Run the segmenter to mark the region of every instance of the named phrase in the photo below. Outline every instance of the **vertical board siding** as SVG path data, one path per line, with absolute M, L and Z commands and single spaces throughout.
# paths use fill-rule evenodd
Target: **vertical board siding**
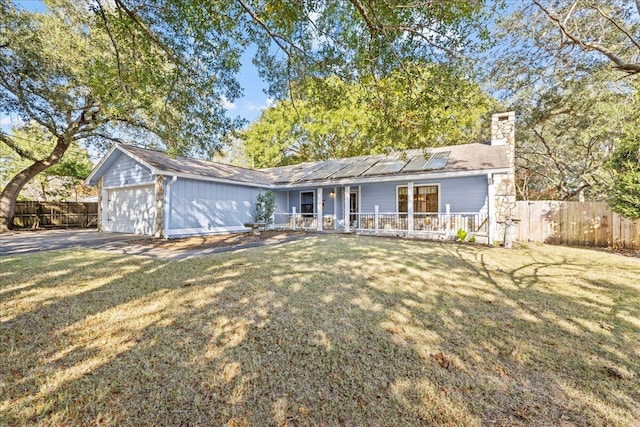
M 588 246 L 609 247 L 631 249 L 640 249 L 640 220 L 626 219 L 611 211 L 606 202 L 570 202 L 548 201 L 517 201 L 516 206 L 516 218 L 520 220 L 516 227 L 516 237 L 518 241 Z
M 359 210 L 363 213 L 373 213 L 376 205 L 378 205 L 380 212 L 396 212 L 396 189 L 397 185 L 406 185 L 406 182 L 397 182 L 393 183 L 386 183 L 364 184 L 360 184 L 360 203 Z M 358 186 L 351 186 L 352 192 L 358 190 Z
M 291 211 L 288 208 L 287 200 L 288 198 L 288 191 L 274 191 L 275 201 L 274 213 L 286 213 Z
M 245 223 L 253 221 L 253 216 L 257 195 L 264 190 L 238 185 L 210 182 L 187 179 L 179 179 L 171 185 L 169 230 L 182 229 L 196 229 L 203 232 L 210 231 L 220 231 L 225 228 L 242 228 Z
M 444 213 L 446 204 L 449 204 L 451 212 L 487 212 L 488 183 L 486 174 L 477 176 L 445 179 L 440 181 L 441 202 L 440 211 Z
M 437 180 L 428 180 L 414 181 L 414 186 L 440 184 L 440 212 L 444 212 L 446 203 L 450 205 L 451 212 L 487 212 L 487 196 L 488 188 L 487 177 L 483 175 L 474 177 L 452 178 Z M 398 185 L 407 185 L 406 181 L 390 183 L 365 184 L 361 185 L 361 203 L 360 212 L 369 213 L 374 212 L 374 206 L 378 205 L 381 212 L 397 212 L 396 189 Z
M 297 213 L 301 212 L 300 211 L 300 194 L 301 190 L 293 190 L 289 192 L 289 206 L 288 213 L 292 213 L 292 208 L 295 207 Z M 311 191 L 309 190 L 302 190 L 303 191 Z M 315 197 L 315 190 L 314 192 L 314 199 Z
M 108 170 L 104 175 L 103 186 L 108 187 L 114 187 L 150 183 L 154 182 L 154 178 L 150 170 L 127 155 L 122 154 Z

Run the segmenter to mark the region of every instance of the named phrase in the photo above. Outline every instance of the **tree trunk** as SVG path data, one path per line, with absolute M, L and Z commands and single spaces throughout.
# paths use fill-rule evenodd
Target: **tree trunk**
M 41 181 L 41 185 L 42 195 L 43 201 L 46 202 L 47 200 L 47 196 L 46 192 L 45 183 L 44 181 Z
M 38 174 L 58 163 L 71 144 L 71 137 L 64 135 L 58 137 L 56 145 L 51 153 L 45 158 L 34 163 L 13 177 L 0 194 L 0 233 L 5 232 L 12 228 L 15 211 L 15 206 L 17 197 L 25 185 Z

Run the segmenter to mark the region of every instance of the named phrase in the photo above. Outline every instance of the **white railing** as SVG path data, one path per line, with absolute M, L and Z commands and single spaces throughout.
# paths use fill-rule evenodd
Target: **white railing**
M 357 231 L 408 231 L 408 215 L 405 213 L 373 213 L 366 213 L 352 214 L 352 224 Z M 353 217 L 357 218 L 354 222 Z
M 414 213 L 411 222 L 408 213 L 388 212 L 375 212 L 373 213 L 360 213 L 351 215 L 351 225 L 356 231 L 379 232 L 409 232 L 413 234 L 426 233 L 434 233 L 448 235 L 456 235 L 459 230 L 475 235 L 486 235 L 488 231 L 488 217 L 486 213 Z M 409 224 L 413 224 L 411 230 Z
M 369 212 L 363 213 L 350 214 L 350 230 L 379 233 L 390 232 L 400 232 L 414 234 L 437 234 L 449 236 L 455 236 L 460 229 L 471 235 L 479 235 L 486 236 L 488 232 L 489 221 L 486 213 L 471 212 L 441 213 L 415 213 L 411 218 L 407 213 L 395 212 Z M 305 230 L 317 230 L 318 223 L 317 214 L 281 213 L 275 213 L 271 228 L 280 229 Z M 333 216 L 323 216 L 323 230 L 331 230 L 336 229 L 336 222 Z
M 458 230 L 462 230 L 468 233 L 485 235 L 488 231 L 488 216 L 484 213 L 441 213 L 437 214 L 414 214 L 413 225 L 414 232 L 426 232 L 452 234 L 456 234 Z
M 317 222 L 317 214 L 284 213 L 275 213 L 273 216 L 272 228 L 277 229 L 304 230 L 317 230 L 318 223 Z

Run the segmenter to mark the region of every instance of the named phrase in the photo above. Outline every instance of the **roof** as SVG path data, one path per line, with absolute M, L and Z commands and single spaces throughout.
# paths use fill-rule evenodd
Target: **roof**
M 195 177 L 200 177 L 234 181 L 251 184 L 264 183 L 269 180 L 269 176 L 262 171 L 235 166 L 223 163 L 193 158 L 178 156 L 172 157 L 159 151 L 145 149 L 129 145 L 120 144 L 120 147 L 138 159 L 141 160 L 159 173 L 170 175 L 175 173 L 192 175 Z
M 290 184 L 307 182 L 328 181 L 349 178 L 369 178 L 379 176 L 398 176 L 423 173 L 480 171 L 498 169 L 506 169 L 511 167 L 508 156 L 508 145 L 493 146 L 487 143 L 472 143 L 461 145 L 440 147 L 426 150 L 409 150 L 402 152 L 396 152 L 386 155 L 373 155 L 315 162 L 308 162 L 296 165 L 271 168 L 260 170 L 269 174 L 274 184 Z
M 172 175 L 242 183 L 261 187 L 295 185 L 318 183 L 332 183 L 381 177 L 427 175 L 433 173 L 459 173 L 484 171 L 511 168 L 508 156 L 508 145 L 491 145 L 487 143 L 473 143 L 461 145 L 440 147 L 426 150 L 410 150 L 388 154 L 372 155 L 330 160 L 256 170 L 212 161 L 178 156 L 172 157 L 159 151 L 145 149 L 125 144 L 117 144 L 101 161 L 87 179 L 88 183 L 96 185 L 101 170 L 105 172 L 115 160 L 113 153 L 118 150 L 129 155 L 151 169 L 152 174 Z

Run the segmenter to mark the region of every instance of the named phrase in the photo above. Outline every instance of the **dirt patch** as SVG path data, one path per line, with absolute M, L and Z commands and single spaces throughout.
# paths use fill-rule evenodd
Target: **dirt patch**
M 133 241 L 130 243 L 168 250 L 187 250 L 216 248 L 245 245 L 250 243 L 265 242 L 271 243 L 306 234 L 301 231 L 279 230 L 272 230 L 270 231 L 263 231 L 258 235 L 253 235 L 250 233 L 241 233 L 221 234 L 202 236 L 195 236 L 168 240 L 148 237 Z

